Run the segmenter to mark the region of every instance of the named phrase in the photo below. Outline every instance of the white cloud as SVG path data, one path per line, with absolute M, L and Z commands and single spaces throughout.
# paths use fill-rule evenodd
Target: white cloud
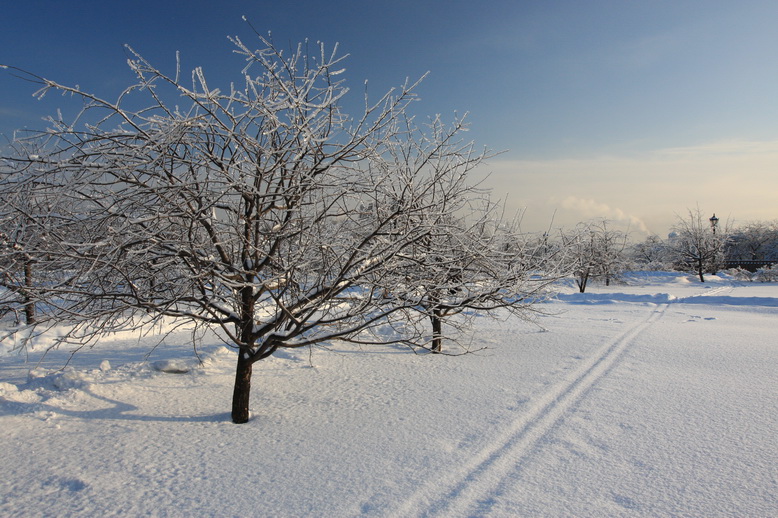
M 592 199 L 585 199 L 570 195 L 558 203 L 563 208 L 575 212 L 581 215 L 583 220 L 602 218 L 614 222 L 620 226 L 646 233 L 650 232 L 648 228 L 639 217 L 628 214 L 621 209 L 611 207 L 607 204 L 598 202 Z M 552 199 L 552 203 L 556 200 Z

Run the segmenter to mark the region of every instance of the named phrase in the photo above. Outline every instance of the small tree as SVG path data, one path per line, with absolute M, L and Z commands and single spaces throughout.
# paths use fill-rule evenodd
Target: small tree
M 626 267 L 627 234 L 609 228 L 607 220 L 595 220 L 579 223 L 574 229 L 567 231 L 561 231 L 560 236 L 569 267 L 573 274 L 580 293 L 584 293 L 591 279 L 602 277 L 608 286 L 614 276 L 623 271 Z
M 589 280 L 594 276 L 595 262 L 594 254 L 595 246 L 595 240 L 594 231 L 589 224 L 579 223 L 573 230 L 560 230 L 560 239 L 565 255 L 568 268 L 572 273 L 580 293 L 584 293 L 587 287 Z
M 678 216 L 669 244 L 676 258 L 677 263 L 683 268 L 689 268 L 697 274 L 701 282 L 705 282 L 704 273 L 715 273 L 722 263 L 724 250 L 728 232 L 728 228 L 718 229 L 712 226 L 697 206 L 695 210 L 689 209 L 686 219 Z
M 736 261 L 747 260 L 751 261 L 766 260 L 775 260 L 778 256 L 776 252 L 778 248 L 778 222 L 751 222 L 734 230 L 730 233 L 726 248 L 726 257 L 728 261 Z
M 38 269 L 37 264 L 39 260 L 38 253 L 47 240 L 51 219 L 57 217 L 56 200 L 45 194 L 46 187 L 35 182 L 25 182 L 17 189 L 9 189 L 9 184 L 1 180 L 13 169 L 3 161 L 0 165 L 0 316 L 11 312 L 16 314 L 16 321 L 31 325 L 36 323 L 36 310 L 34 286 L 45 284 L 48 272 Z M 38 156 L 31 150 L 25 150 L 25 156 Z M 21 308 L 22 318 L 17 314 Z
M 630 248 L 629 253 L 630 258 L 638 267 L 648 269 L 658 269 L 660 270 L 671 267 L 671 259 L 667 244 L 662 239 L 655 235 L 650 235 L 643 241 L 635 244 Z
M 458 218 L 432 216 L 426 224 L 431 228 L 427 236 L 398 255 L 395 275 L 391 276 L 386 290 L 390 297 L 420 317 L 430 321 L 432 333 L 428 340 L 418 331 L 414 334 L 422 338 L 422 343 L 413 343 L 437 353 L 442 352 L 443 340 L 448 337 L 444 329 L 445 322 L 456 329 L 477 315 L 493 313 L 502 307 L 516 316 L 529 316 L 532 305 L 545 298 L 547 287 L 558 279 L 558 270 L 549 260 L 541 267 L 540 255 L 534 247 L 539 243 L 522 237 L 514 226 L 494 217 L 495 206 L 487 202 L 479 207 L 462 207 L 457 210 Z M 460 315 L 457 323 L 450 317 Z M 410 314 L 408 321 L 417 322 Z
M 57 217 L 47 220 L 46 240 L 24 240 L 22 252 L 36 258 L 38 267 L 56 278 L 24 288 L 31 301 L 43 301 L 47 310 L 38 323 L 69 322 L 73 327 L 66 339 L 88 346 L 104 331 L 166 317 L 179 318 L 204 326 L 216 326 L 238 352 L 232 410 L 234 423 L 248 421 L 252 365 L 283 347 L 302 347 L 329 340 L 354 338 L 393 315 L 408 314 L 416 299 L 388 296 L 383 287 L 400 263 L 417 258 L 419 244 L 437 240 L 437 226 L 417 223 L 456 220 L 455 210 L 474 190 L 463 180 L 488 154 L 458 140 L 465 121 L 458 119 L 449 127 L 436 118 L 427 126 L 417 126 L 408 112 L 415 85 L 408 83 L 372 103 L 365 95 L 364 112 L 355 120 L 343 113 L 341 102 L 348 89 L 339 77 L 343 58 L 319 45 L 312 54 L 301 44 L 288 57 L 261 36 L 262 49 L 252 50 L 235 37 L 236 52 L 246 58 L 241 87 L 231 86 L 225 93 L 209 85 L 201 69 L 194 70 L 188 87 L 178 73 L 167 76 L 130 49 L 129 64 L 138 80 L 113 101 L 30 74 L 41 86 L 39 97 L 53 89 L 81 98 L 85 105 L 75 121 L 49 118 L 50 128 L 27 139 L 42 150 L 32 156 L 21 143 L 7 160 L 3 178 L 4 192 L 13 197 L 34 185 L 45 196 L 59 199 Z M 21 205 L 13 205 L 11 218 L 22 215 Z M 373 207 L 369 218 L 361 208 Z
M 628 233 L 609 228 L 609 222 L 604 219 L 592 222 L 592 228 L 594 232 L 594 241 L 593 260 L 597 276 L 605 279 L 606 286 L 609 286 L 612 279 L 616 276 L 622 273 L 626 269 L 628 261 L 626 251 L 628 243 Z

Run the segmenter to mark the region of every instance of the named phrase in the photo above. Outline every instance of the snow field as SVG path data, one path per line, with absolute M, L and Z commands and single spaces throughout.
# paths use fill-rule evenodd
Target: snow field
M 68 357 L 66 350 L 50 354 L 39 364 L 34 350 L 28 360 L 8 351 L 0 360 L 0 427 L 3 431 L 0 514 L 4 516 L 770 516 L 778 515 L 778 384 L 775 324 L 778 313 L 778 284 L 739 284 L 722 277 L 702 285 L 677 274 L 652 274 L 615 287 L 592 286 L 588 294 L 565 293 L 542 308 L 549 312 L 534 325 L 519 321 L 478 318 L 469 338 L 475 353 L 461 356 L 415 354 L 404 347 L 360 348 L 338 342 L 323 349 L 284 351 L 255 365 L 252 393 L 252 421 L 242 426 L 228 421 L 235 354 L 207 337 L 201 350 L 202 366 L 191 352 L 189 332 L 175 332 L 146 358 L 153 338 L 114 337 L 73 357 L 67 370 L 56 371 Z

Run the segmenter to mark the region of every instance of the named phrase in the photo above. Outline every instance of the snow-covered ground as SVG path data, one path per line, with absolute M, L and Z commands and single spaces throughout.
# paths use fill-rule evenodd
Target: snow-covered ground
M 458 356 L 418 354 L 400 346 L 366 349 L 335 343 L 330 348 L 284 352 L 255 365 L 251 422 L 235 426 L 229 419 L 234 353 L 207 339 L 197 363 L 184 330 L 171 335 L 144 360 L 154 337 L 113 336 L 74 357 L 66 370 L 51 372 L 67 358 L 66 350 L 50 354 L 39 364 L 35 350 L 25 358 L 0 345 L 0 473 L 0 516 L 447 516 L 778 516 L 778 284 L 739 283 L 712 276 L 704 285 L 683 274 L 634 275 L 627 285 L 593 286 L 585 296 L 567 291 L 542 308 L 549 313 L 533 323 L 479 318 L 468 339 L 475 353 Z

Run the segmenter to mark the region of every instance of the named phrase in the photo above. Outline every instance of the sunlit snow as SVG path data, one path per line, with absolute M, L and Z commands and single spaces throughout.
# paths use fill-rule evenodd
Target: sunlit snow
M 249 423 L 235 426 L 228 419 L 236 354 L 207 337 L 194 356 L 189 331 L 176 330 L 154 349 L 160 337 L 113 336 L 74 356 L 67 367 L 68 351 L 56 351 L 39 360 L 45 339 L 27 356 L 0 345 L 0 425 L 3 435 L 0 511 L 1 516 L 496 516 L 777 516 L 778 510 L 778 344 L 775 339 L 778 316 L 778 283 L 750 283 L 712 276 L 704 285 L 683 274 L 633 274 L 625 285 L 592 285 L 585 295 L 566 288 L 534 323 L 480 318 L 461 342 L 479 352 L 457 356 L 419 354 L 400 346 L 363 348 L 335 342 L 325 349 L 281 351 L 255 365 Z M 448 342 L 449 353 L 461 350 Z

